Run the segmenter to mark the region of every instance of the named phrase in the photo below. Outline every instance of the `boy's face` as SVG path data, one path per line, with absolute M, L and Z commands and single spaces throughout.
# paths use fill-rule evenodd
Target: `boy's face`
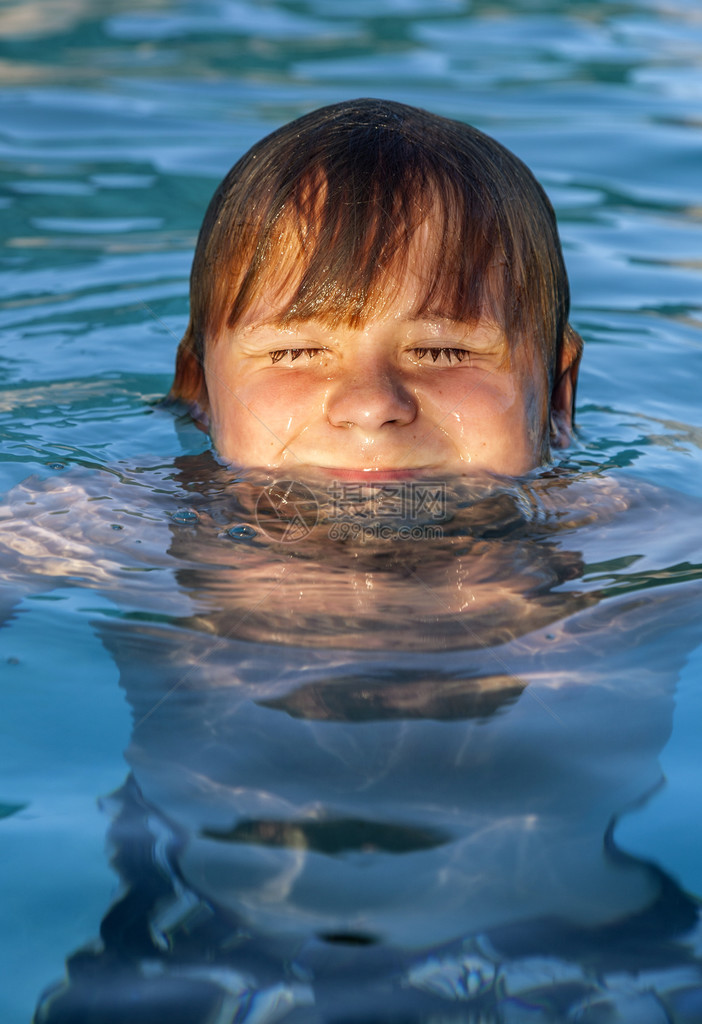
M 536 354 L 517 349 L 508 360 L 507 340 L 499 326 L 484 320 L 472 326 L 437 316 L 418 320 L 414 315 L 420 293 L 418 276 L 408 273 L 393 300 L 361 328 L 329 327 L 317 319 L 289 326 L 275 325 L 274 318 L 285 307 L 265 293 L 240 325 L 208 342 L 205 369 L 211 435 L 221 456 L 235 464 L 293 471 L 297 467 L 318 466 L 337 479 L 395 479 L 418 473 L 433 475 L 479 470 L 517 476 L 541 464 L 547 451 L 548 426 L 545 375 Z

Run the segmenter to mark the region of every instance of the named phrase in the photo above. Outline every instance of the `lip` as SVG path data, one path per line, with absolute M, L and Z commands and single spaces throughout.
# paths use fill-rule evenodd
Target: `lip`
M 419 468 L 397 469 L 367 468 L 363 469 L 331 467 L 316 467 L 327 476 L 341 481 L 370 483 L 377 483 L 398 481 L 412 479 L 428 470 Z

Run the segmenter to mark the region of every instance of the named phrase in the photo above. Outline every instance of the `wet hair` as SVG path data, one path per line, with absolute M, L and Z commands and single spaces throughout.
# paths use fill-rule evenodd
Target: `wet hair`
M 444 316 L 471 324 L 486 316 L 505 330 L 511 352 L 519 345 L 538 355 L 551 393 L 560 347 L 580 343 L 568 326 L 569 290 L 554 213 L 546 194 L 524 163 L 498 142 L 469 125 L 396 102 L 361 98 L 324 107 L 290 122 L 257 143 L 235 164 L 214 193 L 200 230 L 191 273 L 190 321 L 178 350 L 175 379 L 169 397 L 194 405 L 207 406 L 203 368 L 205 349 L 227 328 L 239 326 L 265 288 L 280 301 L 275 318 L 281 325 L 311 319 L 360 326 L 380 311 L 391 297 L 418 245 L 424 260 L 415 316 Z

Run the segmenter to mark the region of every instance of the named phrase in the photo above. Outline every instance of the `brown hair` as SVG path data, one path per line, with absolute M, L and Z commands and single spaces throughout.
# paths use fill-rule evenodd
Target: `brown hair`
M 525 164 L 499 143 L 473 127 L 395 102 L 362 98 L 321 108 L 285 125 L 253 146 L 234 166 L 214 193 L 200 230 L 191 273 L 190 322 L 179 347 L 171 399 L 207 406 L 203 369 L 205 346 L 226 327 L 235 328 L 265 286 L 273 284 L 285 307 L 278 317 L 281 323 L 316 318 L 332 323 L 362 324 L 381 305 L 407 263 L 410 246 L 421 224 L 431 229 L 425 250 L 424 290 L 415 315 L 438 314 L 469 323 L 487 315 L 504 329 L 511 346 L 524 343 L 541 356 L 550 391 L 562 346 L 579 349 L 580 339 L 568 326 L 569 290 L 553 209 L 545 193 Z

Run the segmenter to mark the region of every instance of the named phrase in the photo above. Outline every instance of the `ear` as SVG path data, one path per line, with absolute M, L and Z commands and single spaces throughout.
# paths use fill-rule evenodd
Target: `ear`
M 199 354 L 199 347 L 195 344 L 193 326 L 189 325 L 185 335 L 181 341 L 177 351 L 175 377 L 167 400 L 184 404 L 198 427 L 207 432 L 209 428 L 209 403 L 202 364 Z
M 194 403 L 190 406 L 189 411 L 190 415 L 196 427 L 200 430 L 206 433 L 210 433 L 210 417 L 208 409 L 203 409 L 198 403 Z
M 551 445 L 556 448 L 565 448 L 571 442 L 574 425 L 575 400 L 579 367 L 583 348 L 582 338 L 567 324 L 559 352 L 554 385 L 552 390 L 550 411 Z

